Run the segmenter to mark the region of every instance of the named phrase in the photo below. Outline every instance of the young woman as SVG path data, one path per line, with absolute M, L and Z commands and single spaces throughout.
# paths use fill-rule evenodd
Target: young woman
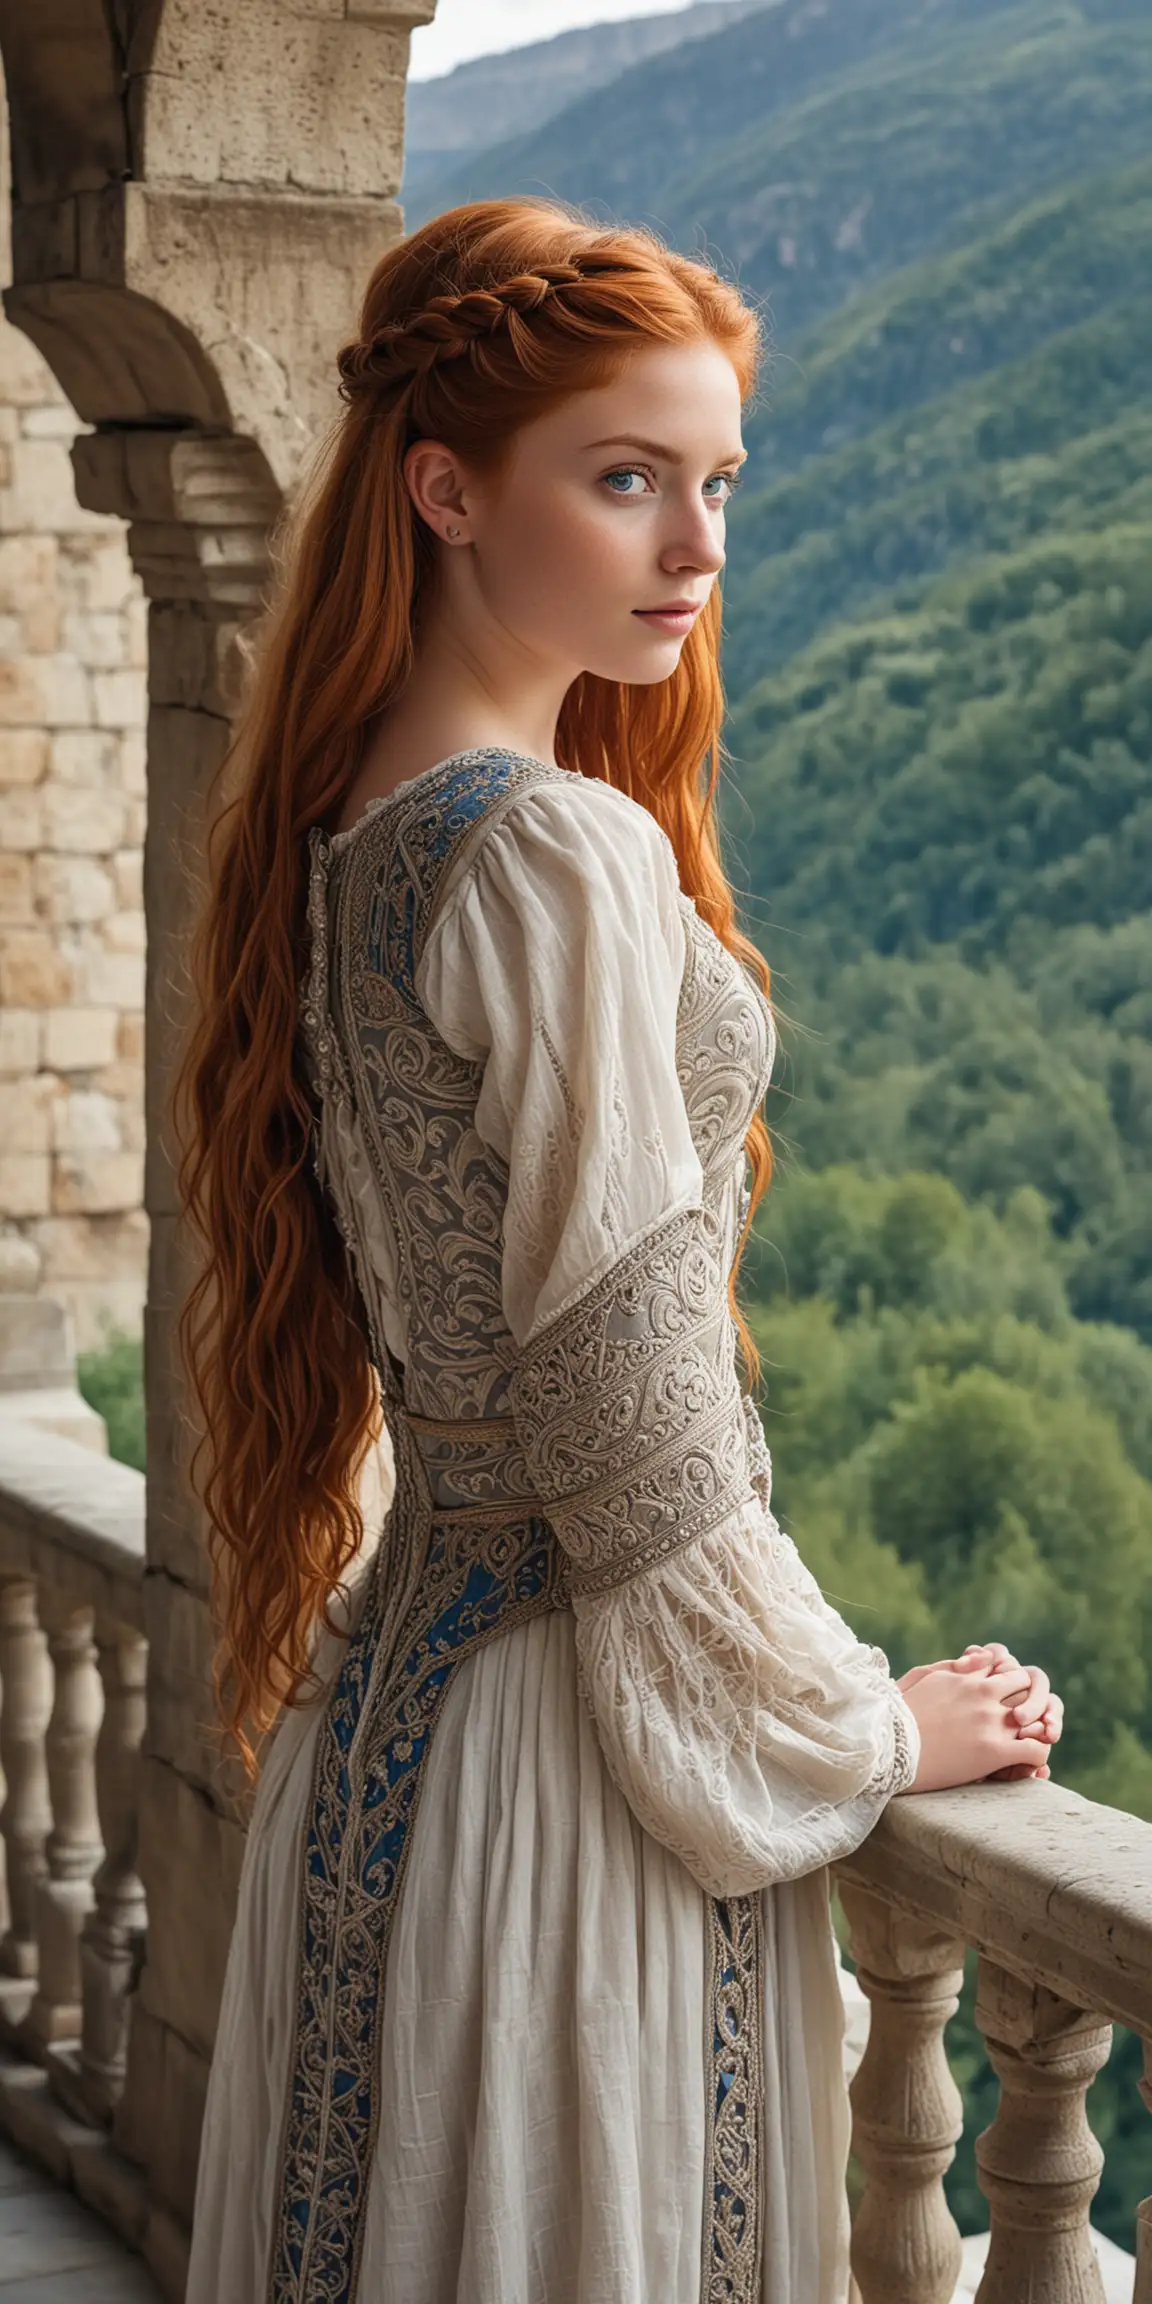
M 386 254 L 339 367 L 346 407 L 310 501 L 238 747 L 242 776 L 215 829 L 188 1092 L 185 1198 L 207 1247 L 184 1338 L 203 1413 L 226 1721 L 250 1756 L 276 1718 L 255 1801 L 205 2120 L 188 2304 L 842 2304 L 846 2293 L 842 2016 L 824 1866 L 860 1843 L 894 1793 L 996 1775 L 1045 1774 L 1061 1711 L 1044 1678 L 992 1647 L 919 1669 L 899 1684 L 826 1602 L 769 1510 L 769 1457 L 736 1361 L 758 1374 L 733 1275 L 771 1160 L 760 1108 L 774 1056 L 765 962 L 737 929 L 712 818 L 721 726 L 719 574 L 759 324 L 731 285 L 642 232 L 599 228 L 549 203 L 495 202 L 455 209 Z M 387 1508 L 374 1546 L 361 1507 L 376 1442 Z

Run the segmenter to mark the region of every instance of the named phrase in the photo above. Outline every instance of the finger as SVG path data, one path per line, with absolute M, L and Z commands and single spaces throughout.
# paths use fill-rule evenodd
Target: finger
M 1033 1667 L 1029 1671 L 1030 1685 L 1026 1696 L 1015 1708 L 1016 1715 L 1021 1722 L 1042 1719 L 1044 1709 L 1051 1693 L 1051 1687 L 1047 1676 L 1040 1667 Z
M 1046 1741 L 1038 1738 L 1021 1735 L 1015 1743 L 1011 1765 L 1025 1767 L 1037 1771 L 1048 1766 L 1049 1747 Z
M 1005 1665 L 992 1671 L 989 1676 L 998 1699 L 1007 1708 L 1030 1696 L 1031 1689 L 1031 1675 L 1027 1667 Z

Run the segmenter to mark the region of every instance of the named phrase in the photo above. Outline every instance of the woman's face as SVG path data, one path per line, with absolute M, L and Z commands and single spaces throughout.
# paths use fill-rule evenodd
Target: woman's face
M 674 670 L 686 635 L 709 596 L 725 557 L 725 511 L 742 460 L 740 392 L 735 372 L 724 352 L 708 341 L 693 345 L 644 348 L 608 386 L 576 394 L 550 413 L 522 427 L 496 474 L 474 476 L 429 442 L 419 446 L 446 459 L 452 473 L 427 466 L 421 478 L 438 494 L 449 488 L 453 501 L 435 514 L 437 533 L 459 524 L 463 545 L 448 573 L 455 612 L 471 602 L 523 659 L 571 678 L 586 671 L 612 681 L 641 684 L 662 681 Z

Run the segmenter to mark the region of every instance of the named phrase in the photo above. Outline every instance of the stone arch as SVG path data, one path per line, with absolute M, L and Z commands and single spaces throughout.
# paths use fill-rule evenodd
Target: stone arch
M 181 2295 L 204 2091 L 243 1841 L 242 1808 L 222 1781 L 211 1731 L 204 1549 L 188 1487 L 174 1328 L 187 1277 L 163 1122 L 174 1043 L 182 1027 L 180 959 L 198 867 L 199 802 L 228 742 L 234 634 L 263 602 L 268 531 L 332 407 L 332 358 L 375 260 L 397 232 L 408 33 L 434 16 L 435 0 L 35 0 L 0 0 L 0 38 L 11 119 L 13 275 L 5 310 L 38 346 L 89 432 L 75 443 L 76 494 L 89 510 L 121 517 L 148 602 L 148 720 L 144 898 L 147 929 L 145 1202 L 150 1230 L 146 1344 L 148 1408 L 147 1609 L 150 1667 L 138 1861 L 150 1905 L 148 1954 L 134 2008 L 127 2086 L 115 2129 L 124 2154 L 143 2172 L 145 2251 L 169 2294 Z

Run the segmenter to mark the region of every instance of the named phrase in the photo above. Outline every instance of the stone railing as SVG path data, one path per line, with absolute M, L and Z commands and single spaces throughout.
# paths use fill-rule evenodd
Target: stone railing
M 70 2141 L 110 2128 L 125 2074 L 131 1991 L 144 1940 L 144 1895 L 135 1867 L 138 1761 L 144 1726 L 147 1651 L 143 1633 L 144 1481 L 140 1473 L 7 1412 L 0 1416 L 0 1758 L 5 1794 L 0 1822 L 4 1861 L 0 1900 L 0 2123 L 65 2177 L 77 2178 Z M 121 2222 L 111 2202 L 97 2203 Z
M 852 2086 L 855 2151 L 866 2180 L 853 2231 L 853 2269 L 862 2304 L 951 2304 L 960 2271 L 962 2246 L 942 2189 L 961 2126 L 961 2102 L 946 2061 L 942 2030 L 957 2004 L 966 1945 L 979 1952 L 977 2019 L 1001 2086 L 997 2116 L 977 2144 L 978 2177 L 990 2207 L 991 2234 L 978 2304 L 1103 2304 L 1105 2293 L 1088 2222 L 1103 2159 L 1084 2112 L 1086 2088 L 1109 2054 L 1113 2021 L 1129 2025 L 1147 2044 L 1141 2094 L 1152 2110 L 1152 1827 L 1050 1784 L 1022 1783 L 895 1799 L 865 1845 L 836 1869 L 859 1980 L 872 2005 L 868 2043 Z M 1152 2199 L 1138 2213 L 1134 2304 L 1152 2304 Z

